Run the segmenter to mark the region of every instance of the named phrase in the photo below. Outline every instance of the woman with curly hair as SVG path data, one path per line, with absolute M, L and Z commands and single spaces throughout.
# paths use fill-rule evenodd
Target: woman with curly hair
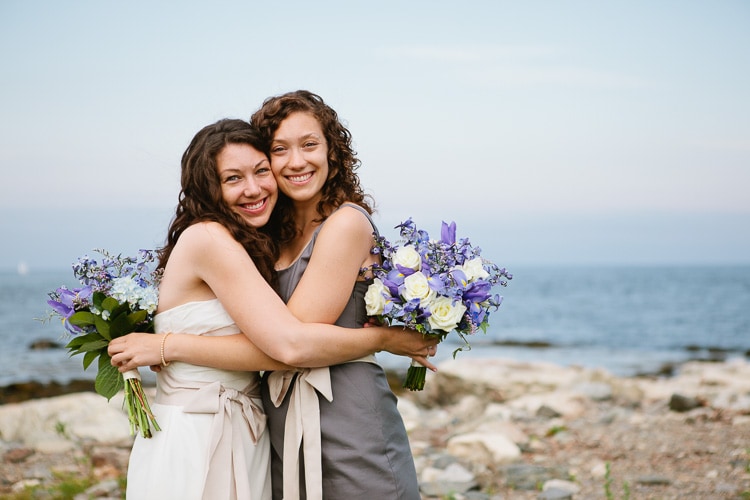
M 280 246 L 280 255 L 276 262 L 281 296 L 302 321 L 330 323 L 350 327 L 361 327 L 367 320 L 364 297 L 372 276 L 366 271 L 376 257 L 371 254 L 377 232 L 371 218 L 372 209 L 355 173 L 360 164 L 352 147 L 351 134 L 320 96 L 303 89 L 267 99 L 250 120 L 270 142 L 267 149 L 280 191 L 280 200 L 272 217 L 280 223 L 270 225 L 279 232 L 273 235 Z M 415 468 L 405 428 L 383 370 L 371 354 L 355 361 L 312 370 L 276 371 L 265 374 L 262 392 L 272 443 L 272 481 L 275 498 L 317 498 L 334 499 L 367 498 L 420 499 Z M 319 412 L 320 420 L 308 418 Z

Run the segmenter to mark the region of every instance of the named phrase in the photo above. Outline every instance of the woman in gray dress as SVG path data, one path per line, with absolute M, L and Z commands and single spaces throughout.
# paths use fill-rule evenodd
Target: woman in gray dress
M 334 323 L 340 326 L 362 327 L 367 319 L 363 298 L 372 277 L 365 269 L 372 266 L 375 228 L 370 217 L 371 210 L 354 171 L 360 165 L 352 149 L 350 133 L 339 121 L 336 113 L 318 96 L 306 91 L 298 91 L 267 99 L 251 120 L 264 137 L 270 137 L 269 157 L 280 191 L 280 199 L 273 216 L 280 223 L 271 225 L 281 230 L 275 236 L 280 243 L 280 256 L 276 264 L 282 297 L 303 321 Z M 265 375 L 262 391 L 272 441 L 272 481 L 275 498 L 313 497 L 318 495 L 318 481 L 322 482 L 322 497 L 328 499 L 373 498 L 420 499 L 415 468 L 405 428 L 383 370 L 371 355 L 352 362 L 300 372 L 273 372 Z M 307 425 L 306 416 L 316 408 L 304 399 L 304 393 L 310 390 L 309 378 L 330 381 L 325 390 L 314 392 L 320 414 L 320 452 L 317 448 L 318 429 Z M 296 304 L 297 297 L 316 296 L 304 304 Z

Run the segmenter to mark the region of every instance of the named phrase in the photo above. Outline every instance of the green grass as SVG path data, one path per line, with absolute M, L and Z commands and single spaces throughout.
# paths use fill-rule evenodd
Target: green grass
M 612 491 L 613 480 L 611 474 L 611 465 L 608 461 L 606 464 L 605 474 L 604 491 L 606 500 L 614 500 L 615 497 Z M 630 496 L 630 488 L 629 484 L 626 480 L 622 485 L 623 495 L 622 500 L 629 500 Z

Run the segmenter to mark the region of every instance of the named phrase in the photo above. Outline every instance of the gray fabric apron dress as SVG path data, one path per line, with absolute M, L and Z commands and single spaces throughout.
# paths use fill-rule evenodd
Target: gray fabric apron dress
M 397 401 L 388 384 L 382 367 L 372 362 L 351 362 L 329 367 L 333 400 L 329 401 L 318 393 L 320 416 L 322 463 L 322 498 L 328 500 L 361 498 L 419 500 L 420 496 L 414 463 L 402 418 L 397 409 Z M 283 471 L 284 429 L 291 391 L 287 392 L 278 409 L 269 395 L 267 372 L 262 379 L 261 391 L 272 445 L 271 450 L 273 499 L 283 499 Z M 361 327 L 367 319 L 364 297 L 370 281 L 357 281 L 345 309 L 335 324 L 346 327 Z M 289 267 L 279 272 L 280 293 L 284 301 L 288 301 L 307 267 L 321 224 L 298 260 Z M 300 498 L 306 499 L 304 481 L 304 461 L 300 455 Z M 369 215 L 358 205 L 344 204 L 358 209 L 372 221 Z

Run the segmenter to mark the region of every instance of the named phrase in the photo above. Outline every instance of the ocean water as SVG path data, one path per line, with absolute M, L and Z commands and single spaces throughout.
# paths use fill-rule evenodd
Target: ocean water
M 750 351 L 750 266 L 653 267 L 524 267 L 511 270 L 515 276 L 507 287 L 497 289 L 504 298 L 501 308 L 491 314 L 489 331 L 468 337 L 472 350 L 458 353 L 458 357 L 494 357 L 603 368 L 622 376 L 656 372 L 666 365 L 678 364 L 689 359 L 703 359 L 745 357 Z M 0 272 L 0 386 L 29 380 L 66 382 L 78 378 L 95 378 L 95 366 L 83 371 L 80 357 L 70 358 L 64 349 L 30 350 L 30 343 L 40 340 L 49 340 L 63 345 L 66 341 L 59 319 L 46 322 L 37 320 L 48 315 L 47 293 L 62 284 L 77 286 L 70 270 L 30 273 L 21 275 L 16 272 Z M 436 361 L 449 360 L 461 340 L 450 337 L 439 348 Z M 389 369 L 405 369 L 409 362 L 404 359 L 381 353 L 377 357 Z M 142 369 L 147 382 L 153 376 Z

